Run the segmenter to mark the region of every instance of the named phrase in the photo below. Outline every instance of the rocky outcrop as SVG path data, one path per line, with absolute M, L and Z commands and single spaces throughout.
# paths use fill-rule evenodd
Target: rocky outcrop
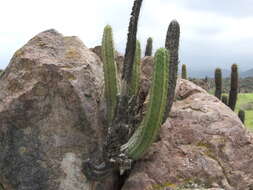
M 103 107 L 100 103 L 100 99 L 103 93 L 103 75 L 102 64 L 98 56 L 85 47 L 81 41 L 76 37 L 65 37 L 53 30 L 48 30 L 36 36 L 32 39 L 23 47 L 15 53 L 9 65 L 0 77 L 0 190 L 2 185 L 5 190 L 87 190 L 95 188 L 96 184 L 90 184 L 81 171 L 82 167 L 82 161 L 90 154 L 94 154 L 94 158 L 99 155 L 99 148 L 101 146 L 104 129 L 102 124 L 103 118 L 99 111 Z M 114 189 L 114 184 L 113 177 L 97 185 L 107 189 Z
M 186 80 L 180 80 L 177 89 L 177 99 L 173 106 L 170 117 L 162 127 L 160 134 L 161 140 L 153 144 L 149 151 L 142 160 L 138 161 L 122 189 L 125 190 L 132 190 L 175 189 L 192 184 L 198 189 L 207 188 L 213 188 L 231 190 L 248 190 L 253 189 L 253 136 L 245 128 L 235 113 L 215 97 L 209 94 L 201 88 Z

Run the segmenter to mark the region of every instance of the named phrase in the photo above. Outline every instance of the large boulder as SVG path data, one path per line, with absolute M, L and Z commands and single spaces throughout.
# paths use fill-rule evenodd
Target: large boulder
M 170 116 L 161 129 L 160 135 L 161 139 L 152 145 L 148 152 L 141 160 L 137 162 L 122 189 L 127 190 L 162 189 L 185 189 L 182 187 L 196 187 L 196 189 L 211 188 L 231 190 L 253 190 L 253 138 L 251 133 L 247 131 L 235 113 L 215 97 L 209 94 L 204 90 L 190 82 L 186 80 L 179 80 L 177 87 L 177 99 L 173 106 Z
M 102 64 L 98 56 L 83 45 L 83 43 L 76 37 L 65 37 L 54 30 L 48 30 L 36 36 L 32 39 L 23 47 L 15 53 L 9 65 L 0 77 L 0 189 L 9 190 L 86 190 L 94 188 L 97 184 L 90 184 L 82 173 L 82 161 L 92 153 L 95 157 L 99 155 L 99 147 L 101 147 L 103 136 L 105 131 L 102 123 L 104 114 L 100 114 L 101 106 L 100 102 L 103 92 L 103 75 Z M 110 178 L 100 184 L 98 189 L 114 189 L 114 178 Z

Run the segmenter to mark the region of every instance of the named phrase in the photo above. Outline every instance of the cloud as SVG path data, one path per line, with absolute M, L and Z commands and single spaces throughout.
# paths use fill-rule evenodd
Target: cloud
M 180 53 L 181 63 L 187 64 L 190 68 L 194 69 L 222 67 L 228 69 L 233 62 L 238 62 L 242 70 L 251 68 L 251 51 L 253 44 L 253 14 L 250 8 L 253 4 L 252 0 L 225 0 L 217 2 L 212 0 L 149 0 L 144 0 L 139 23 L 138 34 L 138 38 L 141 42 L 143 51 L 145 49 L 146 39 L 151 36 L 154 40 L 154 48 L 163 47 L 168 25 L 171 20 L 176 19 L 180 22 L 181 30 Z M 71 1 L 63 0 L 45 0 L 41 1 L 27 0 L 9 0 L 2 2 L 0 16 L 2 18 L 0 36 L 0 68 L 4 68 L 13 53 L 27 41 L 35 35 L 40 32 L 50 28 L 54 28 L 65 35 L 75 35 L 80 37 L 84 42 L 86 46 L 91 47 L 101 43 L 103 28 L 106 24 L 110 24 L 113 28 L 115 45 L 119 51 L 123 53 L 125 49 L 127 30 L 132 3 L 134 1 L 124 0 L 75 0 Z
M 192 1 L 186 0 L 171 0 L 173 1 L 177 1 L 177 3 L 186 8 L 195 11 L 199 11 L 212 12 L 216 14 L 221 15 L 232 17 L 243 17 L 252 16 L 252 11 L 253 1 L 251 0 L 240 0 L 242 1 L 234 0 L 224 0 L 217 2 L 218 1 L 208 0 L 190 0 Z M 166 2 L 166 0 L 163 1 Z

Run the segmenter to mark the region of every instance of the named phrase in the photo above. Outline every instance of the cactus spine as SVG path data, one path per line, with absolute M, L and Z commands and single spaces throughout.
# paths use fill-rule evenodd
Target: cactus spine
M 111 26 L 107 25 L 104 29 L 103 37 L 102 42 L 102 50 L 103 68 L 104 72 L 105 88 L 105 94 L 107 110 L 107 119 L 109 123 L 111 123 L 114 116 L 115 109 L 117 100 L 117 91 L 118 93 L 117 84 L 117 79 L 116 66 L 114 58 L 114 48 L 112 30 Z
M 238 71 L 237 64 L 233 64 L 231 68 L 231 84 L 229 96 L 229 104 L 228 104 L 230 108 L 234 111 L 237 99 L 238 89 Z
M 179 23 L 175 20 L 173 20 L 169 25 L 166 37 L 165 46 L 165 47 L 169 52 L 170 56 L 169 61 L 169 73 L 168 88 L 168 92 L 167 103 L 163 121 L 164 121 L 168 118 L 173 102 L 175 94 L 175 90 L 176 86 L 178 69 L 178 53 L 179 45 L 180 31 L 180 27 Z
M 227 105 L 228 105 L 228 96 L 226 95 L 222 95 L 222 99 L 221 99 L 224 104 Z
M 244 125 L 245 119 L 245 114 L 244 110 L 239 110 L 238 115 L 238 116 Z
M 132 72 L 132 76 L 130 92 L 130 96 L 138 95 L 137 94 L 139 89 L 140 75 L 140 71 L 141 55 L 141 50 L 140 43 L 138 40 L 136 43 L 136 47 L 134 63 Z
M 152 84 L 149 100 L 148 106 L 148 110 L 142 122 L 133 135 L 127 143 L 121 147 L 128 157 L 136 160 L 142 156 L 155 138 L 158 130 L 160 126 L 161 126 L 167 100 L 168 86 L 168 64 L 169 58 L 168 51 L 162 48 L 156 51 L 155 58 L 155 68 L 153 73 Z
M 152 50 L 153 44 L 153 40 L 150 36 L 147 40 L 146 48 L 145 52 L 145 56 L 152 56 Z
M 221 99 L 222 91 L 222 72 L 220 68 L 216 68 L 215 73 L 215 88 L 216 86 L 215 91 L 215 96 L 219 99 Z
M 187 79 L 187 72 L 186 65 L 184 64 L 182 65 L 182 69 L 181 78 L 183 79 Z

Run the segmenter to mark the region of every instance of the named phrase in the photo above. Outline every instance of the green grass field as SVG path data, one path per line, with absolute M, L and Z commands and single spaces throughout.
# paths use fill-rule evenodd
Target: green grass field
M 237 101 L 236 108 L 235 112 L 238 113 L 238 110 L 241 109 L 245 111 L 245 126 L 251 130 L 252 132 L 253 130 L 253 93 L 243 93 L 238 95 L 238 99 Z

